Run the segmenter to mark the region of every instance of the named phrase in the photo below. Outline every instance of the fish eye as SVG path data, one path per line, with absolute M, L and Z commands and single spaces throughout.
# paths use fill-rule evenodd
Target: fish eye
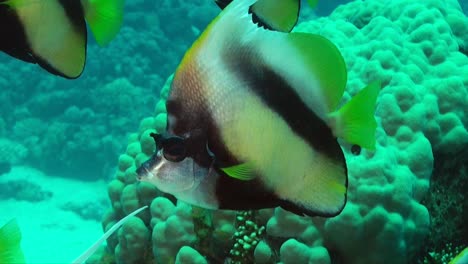
M 185 159 L 186 155 L 186 153 L 185 142 L 183 138 L 177 137 L 171 137 L 166 139 L 165 139 L 163 143 L 163 147 L 162 151 L 164 158 L 170 161 L 175 162 L 180 162 Z

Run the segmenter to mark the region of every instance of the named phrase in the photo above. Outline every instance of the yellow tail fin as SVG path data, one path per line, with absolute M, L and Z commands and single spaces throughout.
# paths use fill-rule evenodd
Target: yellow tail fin
M 363 89 L 339 110 L 330 114 L 329 116 L 334 124 L 334 131 L 336 136 L 345 139 L 348 143 L 356 144 L 362 147 L 373 150 L 375 149 L 376 139 L 375 137 L 377 124 L 374 115 L 376 102 L 381 86 L 380 82 L 376 81 L 373 82 Z
M 0 228 L 0 263 L 25 263 L 25 260 L 23 252 L 20 246 L 21 238 L 21 233 L 18 225 L 15 219 L 11 219 L 7 224 Z
M 99 45 L 103 46 L 107 44 L 116 36 L 119 31 L 123 21 L 124 0 L 84 0 L 83 3 L 86 21 L 87 21 L 96 40 Z

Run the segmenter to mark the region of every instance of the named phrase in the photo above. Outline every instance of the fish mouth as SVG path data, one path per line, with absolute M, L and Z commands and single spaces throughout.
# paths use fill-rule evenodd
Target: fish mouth
M 173 162 L 165 159 L 164 156 L 156 153 L 148 160 L 141 164 L 139 168 L 136 171 L 136 177 L 139 182 L 147 182 L 155 186 L 160 190 L 164 192 L 173 194 L 178 193 L 196 188 L 199 183 L 194 174 L 194 168 L 195 164 L 191 158 L 187 158 L 179 162 Z
M 138 181 L 142 181 L 145 178 L 149 177 L 151 173 L 148 169 L 148 168 L 141 166 L 136 170 L 137 175 L 136 176 L 136 177 Z
M 155 175 L 153 175 L 152 171 L 156 165 L 158 161 L 157 153 L 150 158 L 150 159 L 146 161 L 142 164 L 140 166 L 136 171 L 136 176 L 137 180 L 142 181 L 150 178 Z

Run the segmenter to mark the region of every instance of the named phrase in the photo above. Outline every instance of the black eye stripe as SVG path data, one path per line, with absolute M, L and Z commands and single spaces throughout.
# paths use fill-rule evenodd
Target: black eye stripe
M 157 148 L 160 149 L 162 148 L 162 144 L 164 140 L 164 136 L 161 134 L 154 133 L 150 133 L 150 138 L 151 136 L 154 140 Z
M 161 142 L 163 155 L 168 160 L 174 162 L 179 162 L 185 159 L 187 153 L 186 148 L 185 141 L 182 137 L 170 137 L 165 139 Z
M 185 159 L 187 155 L 186 143 L 184 138 L 176 136 L 168 136 L 160 134 L 152 133 L 150 135 L 155 141 L 157 149 L 161 150 L 164 157 L 166 159 L 173 162 L 179 162 Z

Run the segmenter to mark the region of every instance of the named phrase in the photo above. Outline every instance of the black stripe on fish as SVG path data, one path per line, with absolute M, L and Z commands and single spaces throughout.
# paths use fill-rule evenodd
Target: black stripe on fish
M 341 210 L 333 215 L 325 214 L 321 214 L 300 206 L 288 201 L 280 199 L 272 190 L 267 189 L 262 181 L 257 178 L 250 181 L 241 181 L 228 176 L 218 169 L 219 178 L 217 179 L 216 186 L 216 196 L 219 207 L 219 209 L 238 210 L 253 210 L 278 207 L 279 206 L 286 210 L 301 216 L 317 216 L 330 217 L 338 215 Z
M 19 18 L 14 9 L 3 3 L 0 7 L 0 35 L 2 39 L 0 45 L 0 49 L 6 53 L 21 60 L 32 63 L 36 63 L 49 72 L 56 75 L 64 76 L 63 73 L 57 70 L 50 65 L 47 60 L 35 55 L 30 43 L 26 35 L 23 23 Z M 87 42 L 87 36 L 86 23 L 84 17 L 84 11 L 80 1 L 58 0 L 59 4 L 63 7 L 65 14 L 70 21 L 73 29 L 80 34 L 84 36 L 85 43 Z M 53 27 L 49 30 L 55 30 Z M 85 46 L 85 54 L 87 47 Z
M 189 72 L 186 72 L 181 75 L 184 80 L 175 77 L 171 86 L 171 90 L 168 98 L 166 102 L 166 107 L 168 116 L 167 123 L 167 133 L 190 139 L 189 140 L 187 147 L 193 149 L 209 150 L 216 153 L 216 158 L 219 166 L 224 167 L 235 165 L 239 162 L 229 151 L 225 145 L 213 118 L 205 105 L 204 99 L 199 96 L 192 87 L 201 87 L 203 83 Z M 206 164 L 206 158 L 204 154 L 199 157 L 193 157 L 196 163 L 204 167 L 209 167 L 211 163 Z M 185 83 L 190 83 L 191 87 L 184 87 Z M 199 144 L 203 144 L 201 148 Z
M 86 57 L 87 49 L 87 34 L 86 23 L 84 17 L 84 11 L 80 1 L 59 0 L 60 5 L 63 7 L 66 15 L 70 21 L 72 26 L 74 30 L 84 37 L 84 44 L 85 42 L 84 51 Z M 39 65 L 50 73 L 68 78 L 61 72 L 57 70 L 49 64 L 46 60 L 36 56 L 36 61 Z
M 1 3 L 0 8 L 0 34 L 1 38 L 0 45 L 0 49 L 11 56 L 12 56 L 27 62 L 33 62 L 35 61 L 31 53 L 29 45 L 27 42 L 26 35 L 23 27 L 16 13 L 7 5 Z
M 223 9 L 233 1 L 231 0 L 215 0 L 215 2 L 218 6 L 219 8 Z
M 229 59 L 229 55 L 224 57 L 226 63 L 231 71 L 237 74 L 239 79 L 247 80 L 250 85 L 246 88 L 259 97 L 266 105 L 280 116 L 296 134 L 305 140 L 314 150 L 323 154 L 335 163 L 340 164 L 344 171 L 345 179 L 345 186 L 347 189 L 348 183 L 346 162 L 341 148 L 331 130 L 324 121 L 320 118 L 302 101 L 300 97 L 285 79 L 279 75 L 266 65 L 250 58 L 260 58 L 251 53 L 243 53 L 247 56 L 237 57 L 237 63 L 232 63 Z M 271 201 L 285 209 L 300 215 L 305 214 L 311 216 L 319 215 L 329 217 L 335 215 L 324 215 L 317 213 L 288 201 L 276 199 Z M 337 215 L 341 210 L 334 214 Z
M 250 85 L 245 89 L 249 89 L 261 99 L 267 106 L 281 116 L 283 119 L 294 132 L 305 140 L 314 149 L 319 152 L 324 154 L 331 159 L 341 161 L 344 167 L 346 167 L 343 153 L 332 131 L 323 120 L 316 115 L 301 99 L 300 97 L 283 77 L 279 75 L 266 65 L 262 63 L 248 58 L 260 58 L 254 54 L 250 54 L 237 59 L 241 63 L 230 63 L 229 58 L 224 59 L 226 63 L 232 72 L 237 73 L 238 77 L 243 80 L 249 80 Z
M 301 137 L 315 150 L 325 155 L 336 164 L 340 164 L 344 171 L 346 189 L 348 184 L 346 162 L 341 148 L 331 130 L 324 121 L 317 116 L 301 99 L 286 80 L 265 65 L 259 63 L 255 61 L 242 60 L 240 64 L 236 64 L 227 62 L 232 72 L 236 72 L 239 78 L 246 80 L 251 84 L 245 89 L 250 89 L 253 93 L 260 97 L 263 102 L 274 111 L 281 116 L 288 125 L 295 133 Z M 331 217 L 337 215 L 341 210 L 332 215 L 318 213 L 289 201 L 281 199 L 274 194 L 274 190 L 268 190 L 258 176 L 253 181 L 240 181 L 227 176 L 223 172 L 219 172 L 222 176 L 218 179 L 217 188 L 217 195 L 219 202 L 221 208 L 243 210 L 273 207 L 279 206 L 298 215 L 321 216 Z M 219 152 L 213 150 L 217 158 Z M 224 152 L 229 154 L 229 150 L 225 149 Z M 222 141 L 219 137 L 217 141 Z M 215 126 L 212 130 L 216 130 Z
M 276 195 L 270 190 L 266 190 L 262 183 L 258 180 L 248 181 L 241 181 L 232 178 L 224 174 L 219 168 L 235 165 L 239 163 L 229 151 L 221 138 L 220 131 L 210 113 L 200 100 L 198 103 L 189 103 L 188 100 L 196 100 L 196 96 L 181 96 L 178 92 L 181 87 L 172 88 L 169 96 L 166 102 L 166 106 L 168 117 L 171 116 L 176 120 L 168 120 L 167 131 L 172 134 L 186 138 L 186 145 L 190 156 L 197 165 L 209 169 L 211 165 L 220 176 L 217 180 L 216 185 L 216 197 L 220 209 L 243 210 L 257 209 L 278 206 L 281 202 Z M 197 79 L 189 80 L 196 86 Z M 215 153 L 214 158 L 209 152 Z M 173 83 L 171 85 L 183 85 Z
M 216 195 L 219 205 L 219 209 L 240 210 L 250 210 L 276 207 L 280 205 L 280 199 L 270 190 L 265 189 L 264 184 L 260 181 L 256 179 L 249 181 L 241 181 L 230 177 L 226 175 L 221 171 L 218 172 L 220 176 L 217 181 L 216 186 Z
M 81 34 L 86 34 L 86 26 L 84 16 L 84 11 L 80 1 L 63 0 L 59 0 L 59 2 L 62 6 L 64 9 L 67 16 L 70 20 L 75 30 Z

